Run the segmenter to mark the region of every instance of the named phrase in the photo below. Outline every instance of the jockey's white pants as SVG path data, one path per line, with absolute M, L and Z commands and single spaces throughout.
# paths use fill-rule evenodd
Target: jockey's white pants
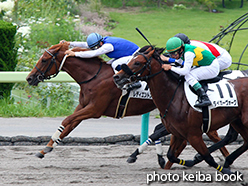
M 221 55 L 217 57 L 219 63 L 220 69 L 221 70 L 227 69 L 232 63 L 232 58 L 230 54 L 225 50 L 223 50 L 221 54 L 219 54 Z
M 219 68 L 219 64 L 218 59 L 215 59 L 212 63 L 211 65 L 207 66 L 203 66 L 192 68 L 192 69 L 186 76 L 185 74 L 185 79 L 192 87 L 197 83 L 202 80 L 210 79 L 214 78 L 218 75 L 220 70 Z
M 129 56 L 122 57 L 117 59 L 111 59 L 111 60 L 107 62 L 107 64 L 111 64 L 112 67 L 115 73 L 119 72 L 117 70 L 116 72 L 116 67 L 119 65 L 125 64 L 129 64 L 128 63 L 133 57 L 133 56 L 140 48 L 134 52 L 133 55 Z
M 127 57 L 123 57 L 118 59 L 113 60 L 113 62 L 111 64 L 112 67 L 116 74 L 118 71 L 116 71 L 116 67 L 119 65 L 126 64 L 131 60 L 133 56 L 125 56 Z M 109 62 L 108 63 L 109 65 Z

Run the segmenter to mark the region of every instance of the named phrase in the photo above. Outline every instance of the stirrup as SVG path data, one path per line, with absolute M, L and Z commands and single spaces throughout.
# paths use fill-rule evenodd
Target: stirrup
M 194 107 L 203 107 L 212 105 L 211 101 L 209 100 L 204 102 L 199 102 L 194 105 Z

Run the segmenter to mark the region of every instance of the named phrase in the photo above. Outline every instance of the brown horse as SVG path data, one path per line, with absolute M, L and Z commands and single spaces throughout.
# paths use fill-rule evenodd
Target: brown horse
M 66 72 L 79 84 L 81 89 L 80 91 L 79 104 L 76 108 L 73 114 L 65 118 L 62 123 L 52 137 L 45 148 L 36 155 L 40 158 L 43 158 L 46 153 L 51 152 L 54 147 L 75 128 L 78 126 L 81 121 L 91 118 L 98 118 L 103 115 L 111 117 L 115 117 L 116 109 L 121 94 L 121 90 L 117 88 L 113 81 L 113 77 L 114 73 L 110 65 L 104 63 L 102 59 L 98 57 L 92 58 L 84 58 L 68 57 L 62 67 L 60 66 L 63 61 L 65 55 L 64 53 L 68 48 L 69 46 L 65 44 L 57 44 L 46 50 L 37 63 L 34 69 L 29 74 L 26 79 L 30 85 L 34 85 L 36 86 L 45 79 L 48 79 L 55 76 L 59 73 L 59 67 Z M 125 116 L 140 115 L 151 111 L 156 108 L 152 100 L 144 99 L 135 99 L 131 98 L 128 105 Z M 208 134 L 210 138 L 216 142 L 220 140 L 216 131 L 215 131 Z M 222 149 L 224 156 L 228 156 L 228 151 L 224 148 Z M 81 48 L 74 48 L 73 51 L 78 51 L 87 50 Z M 165 167 L 170 168 L 170 163 Z
M 149 87 L 155 104 L 159 110 L 162 117 L 162 121 L 168 131 L 172 133 L 172 138 L 171 145 L 167 154 L 168 159 L 172 162 L 190 167 L 194 164 L 192 160 L 187 161 L 179 159 L 175 156 L 175 152 L 182 142 L 186 139 L 191 145 L 203 158 L 208 164 L 224 174 L 232 174 L 232 172 L 228 169 L 235 159 L 248 149 L 248 100 L 247 96 L 248 92 L 248 78 L 241 78 L 228 81 L 234 85 L 234 89 L 237 95 L 238 103 L 238 107 L 228 107 L 230 108 L 221 107 L 213 109 L 211 113 L 211 124 L 210 131 L 216 130 L 230 123 L 235 130 L 244 138 L 244 144 L 239 148 L 227 157 L 223 167 L 217 164 L 211 155 L 202 138 L 202 132 L 201 128 L 202 124 L 202 113 L 196 111 L 189 105 L 184 92 L 183 83 L 179 84 L 179 80 L 175 77 L 171 71 L 164 72 L 161 66 L 162 62 L 159 56 L 163 50 L 150 47 L 146 52 L 140 53 L 136 56 L 126 65 L 122 65 L 122 70 L 114 76 L 114 81 L 120 89 L 127 82 L 138 80 L 146 80 Z

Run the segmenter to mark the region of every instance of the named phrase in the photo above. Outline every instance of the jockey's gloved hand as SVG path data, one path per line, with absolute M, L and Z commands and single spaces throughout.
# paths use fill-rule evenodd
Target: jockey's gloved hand
M 120 71 L 121 69 L 121 65 L 117 65 L 115 69 L 115 70 Z
M 179 60 L 173 58 L 169 58 L 168 62 L 171 63 L 173 63 L 177 66 L 181 66 L 181 68 L 184 64 L 184 60 L 181 65 L 179 62 Z

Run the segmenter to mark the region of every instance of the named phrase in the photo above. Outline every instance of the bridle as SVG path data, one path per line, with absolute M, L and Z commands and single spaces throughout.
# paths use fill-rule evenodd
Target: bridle
M 62 68 L 61 65 L 60 66 L 61 68 L 58 68 L 56 61 L 56 59 L 57 53 L 56 53 L 53 55 L 50 51 L 46 50 L 45 50 L 51 57 L 52 55 L 52 58 L 48 66 L 45 71 L 46 72 L 42 72 L 35 64 L 35 68 L 39 71 L 37 72 L 40 72 L 40 75 L 37 76 L 37 79 L 40 81 L 48 80 L 57 76 L 60 70 Z M 56 72 L 55 74 L 51 76 L 52 75 L 48 75 L 46 78 L 45 74 L 49 72 L 50 72 L 50 71 L 53 66 L 54 64 L 56 68 Z M 67 57 L 65 56 L 63 60 Z
M 154 77 L 159 74 L 163 71 L 163 68 L 159 71 L 157 73 L 151 74 L 151 62 L 152 58 L 156 59 L 160 64 L 168 64 L 160 59 L 160 57 L 157 58 L 157 59 L 153 56 L 152 56 L 148 59 L 145 55 L 144 53 L 137 53 L 137 55 L 141 55 L 146 59 L 146 63 L 140 70 L 136 72 L 132 72 L 132 71 L 126 64 L 122 65 L 122 69 L 124 72 L 130 76 L 129 79 L 126 80 L 130 82 L 130 83 L 134 81 L 140 81 L 138 80 L 145 81 L 146 81 L 151 78 Z M 181 77 L 178 82 L 178 84 L 168 105 L 163 115 L 160 114 L 160 116 L 163 120 L 165 118 L 168 112 L 169 108 L 170 107 L 178 89 L 182 81 Z M 147 69 L 149 71 L 149 75 L 143 76 L 141 78 L 142 73 Z
M 62 68 L 68 55 L 65 55 L 59 67 L 59 69 L 56 62 L 56 57 L 58 53 L 52 54 L 49 50 L 45 50 L 45 52 L 47 52 L 51 57 L 52 55 L 52 58 L 46 70 L 44 71 L 46 72 L 42 72 L 35 64 L 35 68 L 39 71 L 37 72 L 40 72 L 40 75 L 37 76 L 38 81 L 41 81 L 39 82 L 46 80 L 48 80 L 57 76 Z M 103 62 L 100 62 L 100 66 L 96 74 L 91 78 L 85 81 L 79 82 L 77 83 L 79 84 L 83 84 L 87 83 L 96 78 L 98 74 L 99 74 L 102 67 Z M 55 74 L 51 76 L 52 75 L 48 75 L 46 78 L 45 74 L 50 71 L 53 66 L 54 64 L 56 68 L 56 72 Z
M 152 56 L 148 59 L 146 55 L 143 53 L 138 52 L 137 51 L 136 56 L 141 55 L 145 58 L 146 62 L 144 66 L 139 70 L 136 72 L 132 72 L 132 70 L 125 64 L 121 65 L 122 70 L 128 75 L 129 75 L 128 81 L 130 82 L 137 81 L 142 80 L 140 81 L 145 81 L 159 74 L 164 70 L 162 69 L 158 72 L 154 74 L 151 74 L 151 63 L 153 56 Z M 144 76 L 141 76 L 147 68 L 148 72 L 149 70 L 149 74 Z M 161 59 L 159 59 L 157 60 L 161 63 L 163 63 Z

